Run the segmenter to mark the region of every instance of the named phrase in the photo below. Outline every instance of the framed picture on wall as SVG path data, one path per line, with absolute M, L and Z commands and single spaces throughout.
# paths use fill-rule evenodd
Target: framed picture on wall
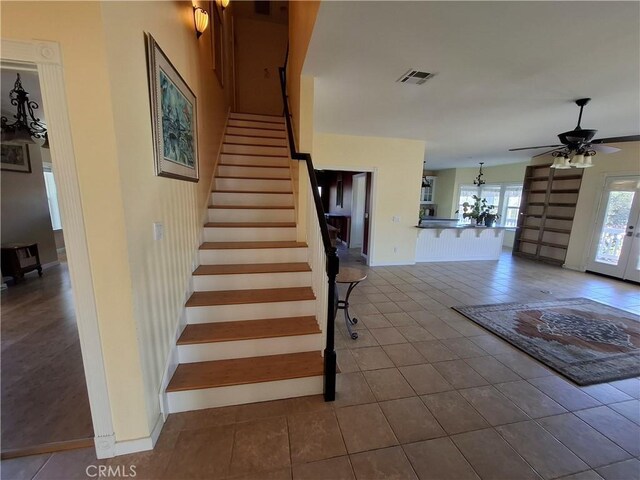
M 213 67 L 217 78 L 221 86 L 224 86 L 224 43 L 223 20 L 223 11 L 218 0 L 211 0 L 210 5 L 211 15 L 213 19 L 213 22 L 211 34 L 211 40 Z
M 197 100 L 195 95 L 150 34 L 145 33 L 149 85 L 156 175 L 195 182 L 199 180 L 197 129 Z
M 3 171 L 8 171 L 24 173 L 32 173 L 28 147 L 28 144 L 2 144 L 0 147 L 0 169 Z

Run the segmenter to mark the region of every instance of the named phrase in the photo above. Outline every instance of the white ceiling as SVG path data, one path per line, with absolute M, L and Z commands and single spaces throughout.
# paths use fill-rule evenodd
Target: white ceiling
M 421 139 L 427 142 L 425 159 L 429 168 L 436 169 L 477 165 L 480 160 L 492 165 L 527 161 L 531 153 L 509 153 L 508 148 L 558 143 L 556 134 L 575 128 L 579 109 L 571 101 L 584 96 L 594 99 L 585 110 L 582 127 L 599 129 L 597 137 L 640 134 L 640 2 L 362 2 L 322 1 L 303 72 L 315 76 L 315 129 L 323 132 Z M 435 73 L 435 77 L 422 86 L 394 83 L 409 67 Z
M 29 93 L 30 100 L 34 101 L 38 104 L 39 108 L 34 111 L 34 115 L 46 124 L 37 72 L 31 69 L 27 70 L 22 68 L 18 69 L 4 65 L 0 68 L 0 106 L 2 115 L 7 116 L 9 125 L 15 121 L 13 116 L 16 111 L 16 107 L 11 105 L 9 94 L 13 88 L 17 77 L 17 73 L 20 73 L 22 85 L 25 91 Z

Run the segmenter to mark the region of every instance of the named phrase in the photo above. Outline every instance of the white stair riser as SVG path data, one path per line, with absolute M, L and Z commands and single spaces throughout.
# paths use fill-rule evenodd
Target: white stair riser
M 253 128 L 265 130 L 273 130 L 283 132 L 285 131 L 285 126 L 283 123 L 282 125 L 274 123 L 256 121 L 235 119 L 229 119 L 228 123 L 228 127 L 234 127 Z
M 274 156 L 288 156 L 288 151 L 286 147 L 270 147 L 256 146 L 223 144 L 223 153 L 238 154 Z
M 289 168 L 250 167 L 242 166 L 236 166 L 220 165 L 217 172 L 217 176 L 255 177 L 262 178 L 266 177 L 271 178 L 290 179 L 290 172 Z
M 229 135 L 228 132 L 225 136 L 224 142 L 227 144 L 257 145 L 264 146 L 266 145 L 271 146 L 287 147 L 286 140 L 281 138 L 269 138 L 259 137 Z
M 212 208 L 208 210 L 208 217 L 210 222 L 295 222 L 295 213 L 294 209 L 232 209 Z
M 306 246 L 305 248 L 272 248 L 250 249 L 230 249 L 214 250 L 204 249 L 199 251 L 199 264 L 228 264 L 251 263 L 295 263 L 308 261 L 308 254 Z
M 291 192 L 292 190 L 291 180 L 269 179 L 244 179 L 222 178 L 215 178 L 215 188 L 218 190 L 228 190 L 269 192 L 274 191 L 287 192 Z
M 179 364 L 230 359 L 306 352 L 320 350 L 322 343 L 322 333 L 315 334 L 233 341 L 186 345 L 178 345 Z
M 231 112 L 229 118 L 232 119 L 239 120 L 262 121 L 272 123 L 277 123 L 283 125 L 286 123 L 284 117 L 256 114 L 249 113 Z
M 272 130 L 264 130 L 252 128 L 232 127 L 227 127 L 226 132 L 227 134 L 236 135 L 243 135 L 255 137 L 274 137 L 279 138 L 286 139 L 286 133 L 284 130 L 280 131 Z
M 323 376 L 317 376 L 293 379 L 215 388 L 182 391 L 167 393 L 168 413 L 174 413 L 218 407 L 243 404 L 310 395 L 321 394 L 323 390 Z
M 282 272 L 278 273 L 262 273 L 246 274 L 216 275 L 194 275 L 193 279 L 194 291 L 200 291 L 233 290 L 281 288 L 311 286 L 311 272 Z
M 297 316 L 312 316 L 316 314 L 316 307 L 315 300 L 306 300 L 302 301 L 276 302 L 260 303 L 206 306 L 198 307 L 186 307 L 186 314 L 187 323 L 192 324 L 246 320 L 253 320 L 269 318 L 281 318 Z
M 220 162 L 221 164 L 246 165 L 271 166 L 289 166 L 290 162 L 289 158 L 275 157 L 252 156 L 232 154 L 226 154 L 222 153 Z
M 296 241 L 296 227 L 261 227 L 257 228 L 245 227 L 230 227 L 226 228 L 218 227 L 204 227 L 204 241 L 211 242 L 252 241 Z
M 246 205 L 251 206 L 258 205 L 281 206 L 293 206 L 294 202 L 293 195 L 292 193 L 277 193 L 273 194 L 255 193 L 242 193 L 212 192 L 211 197 L 212 204 L 217 205 Z

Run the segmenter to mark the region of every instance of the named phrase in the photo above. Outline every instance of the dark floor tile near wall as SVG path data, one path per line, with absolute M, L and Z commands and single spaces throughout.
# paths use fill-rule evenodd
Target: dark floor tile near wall
M 499 262 L 445 263 L 368 269 L 368 279 L 356 288 L 351 296 L 359 339 L 351 340 L 340 315 L 336 322 L 336 342 L 339 368 L 336 402 L 327 403 L 317 396 L 170 415 L 155 450 L 98 462 L 90 449 L 1 462 L 2 478 L 44 480 L 86 478 L 87 465 L 137 466 L 137 478 L 166 480 L 189 479 L 320 480 L 427 479 L 503 479 L 640 480 L 640 416 L 640 383 L 633 379 L 586 387 L 576 386 L 448 307 L 455 305 L 561 298 L 543 291 L 595 293 L 599 301 L 615 304 L 622 297 L 629 308 L 640 308 L 640 297 L 634 305 L 630 286 L 622 283 L 503 256 Z

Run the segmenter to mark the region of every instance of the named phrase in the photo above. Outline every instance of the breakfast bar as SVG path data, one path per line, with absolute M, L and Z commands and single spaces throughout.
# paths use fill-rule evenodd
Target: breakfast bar
M 498 260 L 502 250 L 505 227 L 498 227 L 473 226 L 466 224 L 459 224 L 456 218 L 423 222 L 417 226 L 416 262 L 472 261 L 477 260 Z

